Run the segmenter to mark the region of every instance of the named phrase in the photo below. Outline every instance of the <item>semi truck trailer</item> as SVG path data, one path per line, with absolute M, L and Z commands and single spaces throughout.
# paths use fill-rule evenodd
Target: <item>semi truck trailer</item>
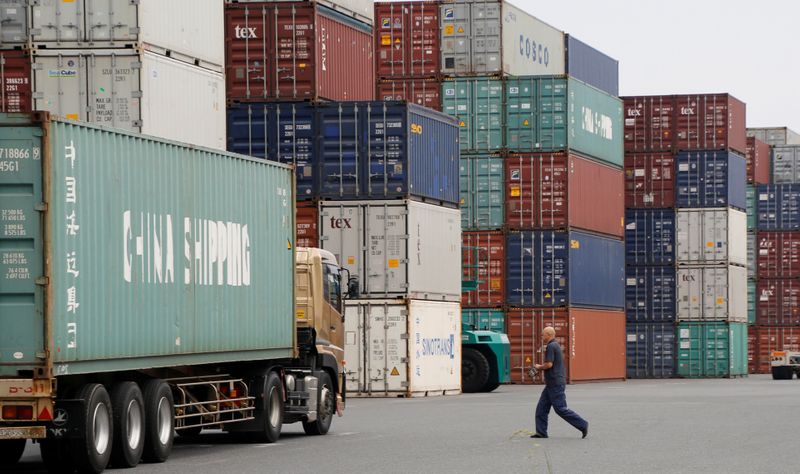
M 275 442 L 283 424 L 300 422 L 310 436 L 328 432 L 335 414 L 344 410 L 342 274 L 333 255 L 321 249 L 295 249 L 295 193 L 292 167 L 55 118 L 45 113 L 0 114 L 0 462 L 5 469 L 19 461 L 28 439 L 37 442 L 48 470 L 60 472 L 101 472 L 108 466 L 131 467 L 143 460 L 160 463 L 169 457 L 175 433 L 192 435 L 207 427 L 220 428 L 245 441 Z

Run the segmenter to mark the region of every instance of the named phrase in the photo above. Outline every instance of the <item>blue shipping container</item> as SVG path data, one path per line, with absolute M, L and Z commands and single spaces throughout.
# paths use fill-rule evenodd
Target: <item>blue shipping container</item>
M 559 307 L 567 306 L 624 308 L 624 246 L 621 240 L 575 231 L 528 231 L 508 233 L 506 250 L 507 266 L 507 303 L 516 306 Z
M 626 332 L 627 378 L 635 379 L 650 378 L 670 378 L 675 376 L 676 370 L 676 360 L 677 350 L 676 331 L 674 323 L 649 324 L 645 323 L 628 323 Z
M 675 243 L 676 228 L 675 211 L 670 209 L 628 209 L 625 213 L 625 260 L 627 265 L 672 265 L 675 261 Z
M 641 267 L 628 266 L 626 269 L 625 304 L 626 318 L 628 322 L 647 322 L 651 323 L 672 322 L 676 320 L 677 277 L 675 267 L 669 266 Z
M 729 206 L 746 211 L 746 161 L 744 157 L 728 151 L 690 151 L 677 154 L 676 193 L 676 207 L 683 208 L 724 207 Z
M 566 33 L 565 38 L 566 73 L 613 96 L 619 96 L 619 62 L 585 43 Z
M 758 230 L 781 231 L 800 230 L 800 184 L 780 184 L 776 185 L 758 185 L 756 189 L 755 203 L 757 220 L 756 225 Z

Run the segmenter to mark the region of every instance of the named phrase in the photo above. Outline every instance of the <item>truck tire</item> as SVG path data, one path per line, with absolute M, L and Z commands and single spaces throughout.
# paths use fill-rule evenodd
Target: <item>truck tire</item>
M 84 431 L 83 436 L 72 439 L 72 448 L 76 466 L 79 471 L 98 474 L 105 470 L 111 458 L 114 428 L 113 423 L 113 412 L 110 397 L 103 385 L 95 383 L 90 383 L 83 386 L 76 397 L 84 402 L 84 410 L 82 414 L 81 424 Z
M 482 391 L 488 393 L 493 391 L 499 387 L 500 383 L 496 381 L 490 381 L 485 385 Z
M 69 439 L 42 439 L 39 443 L 41 456 L 48 473 L 58 474 L 67 473 L 72 474 L 75 470 L 75 465 L 71 453 Z
M 113 412 L 114 440 L 111 458 L 111 463 L 114 467 L 123 468 L 135 467 L 141 460 L 144 447 L 144 430 L 145 426 L 143 394 L 135 382 L 127 381 L 118 384 L 112 389 L 111 398 L 111 404 Z
M 787 367 L 772 367 L 771 371 L 772 373 L 772 378 L 775 380 L 784 380 L 791 379 L 791 375 L 792 373 L 791 368 Z
M 490 372 L 490 366 L 488 361 L 484 355 L 477 350 L 470 348 L 462 348 L 462 391 L 466 393 L 472 393 L 479 392 L 487 385 Z
M 0 440 L 0 467 L 8 467 L 16 465 L 22 456 L 24 452 L 27 443 L 27 439 L 10 439 L 8 440 Z
M 259 431 L 233 432 L 236 438 L 246 442 L 265 443 L 273 443 L 278 441 L 281 433 L 283 422 L 283 388 L 280 376 L 275 372 L 269 372 L 265 377 L 261 399 L 263 403 L 259 409 L 262 412 L 258 418 L 263 420 Z
M 302 424 L 304 431 L 307 435 L 325 435 L 329 431 L 336 408 L 336 394 L 334 390 L 331 378 L 327 372 L 323 371 L 319 376 L 317 396 L 317 419 L 312 422 L 303 422 Z
M 145 383 L 144 390 L 145 438 L 143 457 L 146 462 L 158 463 L 166 461 L 171 453 L 174 439 L 174 418 L 175 414 L 173 397 L 170 387 L 160 379 L 153 379 Z

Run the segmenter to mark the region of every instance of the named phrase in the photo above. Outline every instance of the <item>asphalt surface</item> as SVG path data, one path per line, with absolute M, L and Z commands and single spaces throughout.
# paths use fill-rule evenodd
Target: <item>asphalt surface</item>
M 588 439 L 580 439 L 580 433 L 551 413 L 550 439 L 538 440 L 528 438 L 533 428 L 533 412 L 541 386 L 503 386 L 493 393 L 417 399 L 350 399 L 345 417 L 335 419 L 331 432 L 325 437 L 305 437 L 299 424 L 286 426 L 280 442 L 270 445 L 236 445 L 221 431 L 207 431 L 193 440 L 179 440 L 167 464 L 142 464 L 134 470 L 119 471 L 139 474 L 160 473 L 303 473 L 350 474 L 366 472 L 395 473 L 734 473 L 798 473 L 797 434 L 800 423 L 800 380 L 774 381 L 768 376 L 751 376 L 745 379 L 640 381 L 570 385 L 567 389 L 568 405 L 591 422 Z M 37 446 L 29 446 L 16 472 L 43 472 Z

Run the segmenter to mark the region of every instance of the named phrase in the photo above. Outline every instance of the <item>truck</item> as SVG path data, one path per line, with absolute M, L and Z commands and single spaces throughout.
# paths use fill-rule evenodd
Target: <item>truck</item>
M 323 435 L 329 431 L 335 413 L 342 415 L 345 403 L 342 279 L 348 290 L 358 291 L 332 254 L 321 249 L 295 248 L 295 193 L 293 169 L 285 165 L 55 118 L 41 111 L 30 114 L 0 114 L 0 362 L 0 464 L 5 469 L 17 463 L 30 439 L 38 444 L 48 471 L 100 473 L 108 466 L 134 467 L 142 460 L 161 463 L 169 457 L 175 435 L 193 435 L 208 427 L 221 428 L 244 442 L 275 442 L 284 424 L 300 422 L 308 435 Z
M 773 351 L 771 354 L 771 368 L 772 378 L 775 380 L 791 380 L 794 373 L 797 374 L 797 378 L 800 379 L 800 352 L 792 351 L 782 350 L 780 351 Z

